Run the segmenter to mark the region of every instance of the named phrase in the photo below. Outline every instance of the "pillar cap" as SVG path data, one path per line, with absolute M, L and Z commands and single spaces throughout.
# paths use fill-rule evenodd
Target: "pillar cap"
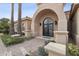
M 47 44 L 44 48 L 48 51 L 55 52 L 62 55 L 66 55 L 66 45 L 61 44 L 57 43 L 55 43 L 51 42 Z
M 54 33 L 63 34 L 68 34 L 68 31 L 54 31 Z

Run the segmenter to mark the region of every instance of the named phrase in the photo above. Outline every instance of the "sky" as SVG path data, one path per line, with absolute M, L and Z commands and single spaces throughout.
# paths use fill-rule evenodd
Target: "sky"
M 32 17 L 34 13 L 35 13 L 37 9 L 37 5 L 34 3 L 23 3 L 22 6 L 22 17 L 26 17 L 27 16 Z M 11 4 L 9 3 L 0 3 L 0 19 L 3 18 L 9 18 L 10 20 L 11 16 Z M 18 17 L 18 4 L 16 2 L 14 5 L 14 19 L 16 20 Z M 71 6 L 71 3 L 67 3 L 64 7 L 64 11 L 66 11 L 70 10 Z

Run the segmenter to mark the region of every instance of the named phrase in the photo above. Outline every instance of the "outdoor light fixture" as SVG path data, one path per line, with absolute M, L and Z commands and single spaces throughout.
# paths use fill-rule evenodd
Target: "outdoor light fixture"
M 40 25 L 41 27 L 41 22 Z
M 57 21 L 55 21 L 55 25 L 57 25 Z

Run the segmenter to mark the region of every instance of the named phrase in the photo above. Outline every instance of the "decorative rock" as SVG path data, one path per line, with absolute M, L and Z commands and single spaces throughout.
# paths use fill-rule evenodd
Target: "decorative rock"
M 12 52 L 10 51 L 8 52 L 7 50 L 4 54 L 4 56 L 12 56 Z
M 4 35 L 2 34 L 4 33 L 0 33 L 0 36 Z
M 47 51 L 50 56 L 65 56 L 66 54 L 66 45 L 64 45 L 57 43 L 49 42 L 51 43 L 47 43 L 49 44 L 44 47 L 46 51 Z
M 20 36 L 20 34 L 19 34 L 15 34 L 10 36 L 15 37 Z
M 23 55 L 25 56 L 29 56 L 30 54 L 30 53 L 26 51 L 24 47 L 20 47 L 20 49 Z

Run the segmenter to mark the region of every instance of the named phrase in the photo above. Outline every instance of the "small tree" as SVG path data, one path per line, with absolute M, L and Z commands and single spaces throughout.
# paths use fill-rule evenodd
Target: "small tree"
M 8 18 L 3 18 L 1 19 L 0 20 L 0 33 L 8 34 L 9 32 L 9 22 L 8 24 L 9 20 Z

